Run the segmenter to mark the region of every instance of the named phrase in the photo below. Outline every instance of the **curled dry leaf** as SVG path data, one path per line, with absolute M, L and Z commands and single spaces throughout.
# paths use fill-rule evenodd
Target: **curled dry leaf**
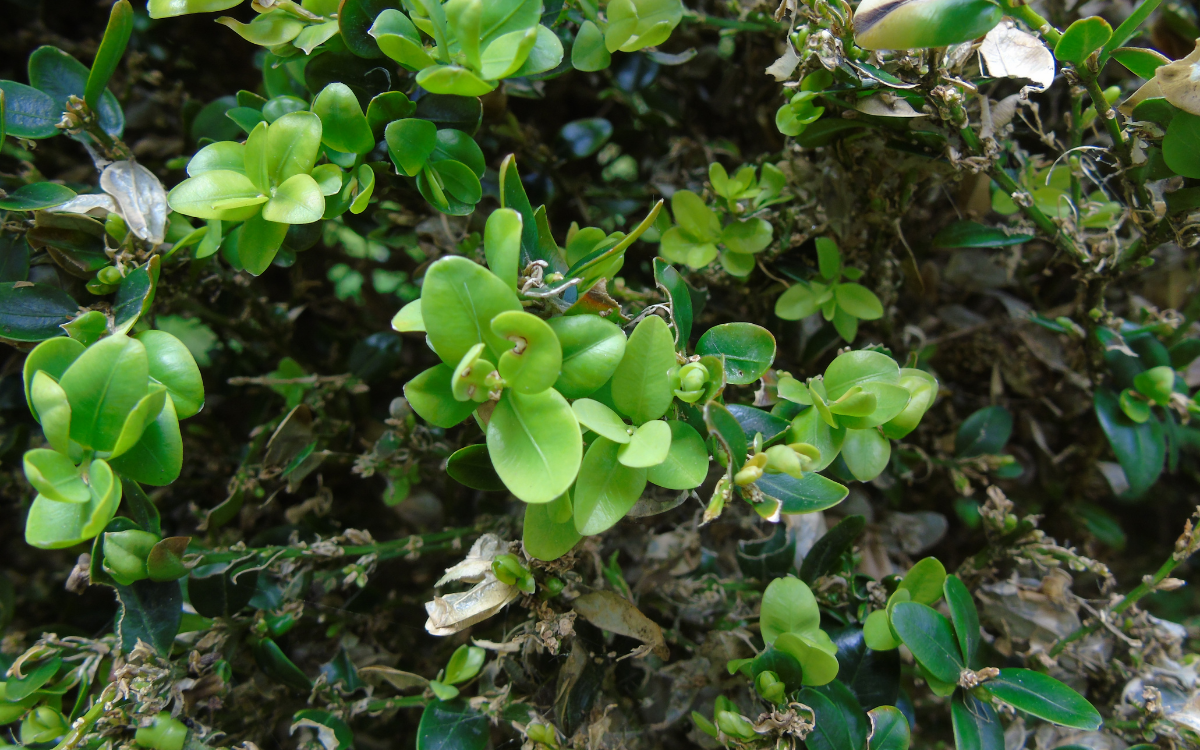
M 160 181 L 151 171 L 131 160 L 121 160 L 113 163 L 106 167 L 100 178 L 100 187 L 117 201 L 123 218 L 131 231 L 139 238 L 155 244 L 162 243 L 165 235 L 167 211 L 167 194 Z
M 927 117 L 927 114 L 916 110 L 905 99 L 885 93 L 880 93 L 856 101 L 853 105 L 856 110 L 865 114 L 882 117 L 909 118 Z
M 789 41 L 785 45 L 785 53 L 766 69 L 766 74 L 771 75 L 775 80 L 780 82 L 788 80 L 799 65 L 800 59 Z
M 381 665 L 358 667 L 358 675 L 365 680 L 376 683 L 380 681 L 385 681 L 401 691 L 418 688 L 423 690 L 429 683 L 428 679 L 416 674 Z
M 1037 37 L 1017 28 L 1010 22 L 1004 22 L 992 29 L 985 37 L 979 48 L 979 53 L 988 75 L 995 77 L 1006 77 L 1031 81 L 1037 85 L 1027 87 L 1041 92 L 1052 84 L 1056 70 L 1053 54 Z
M 1160 67 L 1156 70 L 1155 80 L 1163 96 L 1173 105 L 1180 109 L 1195 115 L 1200 115 L 1200 40 L 1198 40 L 1195 48 L 1188 56 Z
M 463 561 L 446 570 L 445 574 L 435 585 L 439 587 L 451 581 L 462 581 L 475 584 L 469 591 L 436 597 L 425 605 L 429 617 L 426 624 L 427 631 L 434 635 L 444 636 L 453 634 L 490 617 L 519 596 L 521 591 L 515 586 L 498 581 L 490 565 L 496 557 L 507 552 L 511 544 L 491 534 L 485 534 L 476 541 Z
M 118 206 L 112 196 L 104 193 L 79 195 L 66 203 L 47 209 L 51 213 L 90 214 L 95 211 L 101 219 L 108 212 L 118 212 Z
M 598 628 L 637 639 L 650 646 L 655 654 L 663 659 L 669 658 L 669 649 L 666 644 L 660 626 L 651 620 L 626 599 L 614 593 L 606 591 L 598 591 L 576 598 L 571 605 L 579 615 Z

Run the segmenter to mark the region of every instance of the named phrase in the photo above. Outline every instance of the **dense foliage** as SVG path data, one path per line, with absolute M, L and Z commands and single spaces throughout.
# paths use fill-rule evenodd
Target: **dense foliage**
M 96 7 L 6 0 L 0 83 L 0 455 L 6 556 L 0 586 L 0 745 L 160 750 L 415 747 L 420 750 L 698 748 L 849 750 L 1200 747 L 1200 602 L 1186 584 L 1198 575 L 1200 316 L 1195 248 L 1200 242 L 1200 15 L 1178 0 L 1019 3 L 1015 0 L 741 0 L 153 0 Z

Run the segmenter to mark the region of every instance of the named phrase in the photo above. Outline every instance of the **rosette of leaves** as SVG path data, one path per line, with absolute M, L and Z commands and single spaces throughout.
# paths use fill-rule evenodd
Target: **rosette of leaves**
M 797 282 L 786 290 L 776 301 L 775 312 L 777 316 L 786 320 L 799 320 L 820 312 L 825 320 L 832 322 L 839 335 L 849 344 L 856 337 L 860 320 L 877 320 L 883 316 L 883 306 L 877 296 L 863 285 L 856 283 L 864 274 L 860 269 L 844 267 L 838 245 L 831 238 L 816 238 L 819 266 L 819 280 Z
M 481 182 L 486 166 L 482 151 L 469 134 L 459 130 L 447 128 L 439 130 L 433 122 L 421 119 L 399 119 L 388 124 L 385 133 L 389 156 L 399 173 L 415 178 L 418 189 L 428 202 L 443 213 L 451 215 L 469 215 L 483 196 Z
M 981 639 L 979 615 L 970 592 L 957 576 L 947 576 L 941 562 L 927 557 L 913 567 L 890 596 L 886 608 L 871 612 L 863 626 L 867 647 L 875 651 L 896 649 L 902 642 L 913 654 L 920 674 L 935 694 L 951 698 L 951 718 L 959 747 L 1002 747 L 1004 730 L 993 704 L 999 700 L 1045 721 L 1077 729 L 1094 730 L 1101 725 L 1101 716 L 1087 700 L 1063 683 L 1045 674 L 1022 668 L 1001 668 L 991 677 L 974 673 L 981 667 Z M 932 607 L 945 596 L 949 619 Z
M 604 8 L 604 15 L 600 15 L 600 3 L 596 0 L 581 0 L 579 7 L 586 19 L 580 26 L 572 47 L 572 66 L 581 71 L 595 71 L 607 68 L 611 63 L 611 52 L 633 52 L 664 43 L 682 19 L 684 9 L 681 0 L 609 0 Z
M 773 228 L 769 221 L 754 215 L 767 207 L 791 199 L 781 194 L 787 182 L 782 172 L 769 163 L 763 166 L 760 180 L 753 166 L 744 166 L 731 177 L 720 163 L 712 163 L 709 170 L 710 183 L 717 198 L 719 213 L 708 206 L 698 194 L 688 190 L 679 190 L 672 195 L 671 203 L 675 224 L 663 233 L 660 242 L 660 254 L 669 261 L 698 269 L 706 266 L 718 258 L 727 272 L 738 277 L 748 276 L 755 266 L 754 255 L 766 249 L 773 239 Z
M 52 338 L 38 345 L 26 358 L 23 373 L 26 399 L 31 411 L 42 427 L 48 447 L 31 450 L 24 455 L 25 475 L 38 492 L 26 520 L 26 541 L 35 547 L 54 548 L 72 546 L 99 534 L 114 516 L 122 495 L 121 478 L 161 487 L 177 479 L 182 465 L 182 443 L 178 420 L 194 415 L 203 407 L 204 391 L 199 369 L 184 343 L 164 331 L 150 330 L 130 336 L 117 332 L 86 345 L 73 337 Z
M 940 47 L 965 42 L 984 35 L 999 23 L 1004 14 L 1000 4 L 991 0 L 917 0 L 911 3 L 900 0 L 864 0 L 855 10 L 852 21 L 855 44 L 864 49 L 906 49 Z
M 221 247 L 243 268 L 256 276 L 267 269 L 283 244 L 291 225 L 311 224 L 324 218 L 327 195 L 336 195 L 344 186 L 338 168 L 314 170 L 322 145 L 322 117 L 312 112 L 288 112 L 269 124 L 264 120 L 255 124 L 244 143 L 221 141 L 204 146 L 188 163 L 188 178 L 168 192 L 169 206 L 180 214 L 209 221 L 208 232 L 225 236 Z M 225 224 L 238 225 L 225 235 Z
M 808 407 L 793 418 L 789 438 L 791 442 L 816 446 L 820 455 L 812 470 L 820 471 L 840 455 L 853 476 L 860 481 L 871 481 L 885 469 L 891 456 L 890 438 L 902 438 L 914 429 L 937 396 L 937 382 L 928 372 L 912 368 L 900 368 L 894 359 L 880 352 L 861 350 L 840 354 L 829 366 L 822 377 L 811 379 L 805 384 L 784 373 L 780 375 L 777 388 L 780 399 Z
M 453 0 L 443 3 L 438 0 L 404 0 L 405 11 L 387 8 L 377 16 L 369 31 L 382 52 L 408 70 L 417 72 L 416 82 L 430 93 L 466 96 L 481 96 L 494 90 L 500 80 L 543 73 L 558 66 L 564 56 L 561 41 L 550 29 L 540 24 L 543 7 L 541 0 Z M 432 40 L 433 46 L 426 46 L 426 38 Z

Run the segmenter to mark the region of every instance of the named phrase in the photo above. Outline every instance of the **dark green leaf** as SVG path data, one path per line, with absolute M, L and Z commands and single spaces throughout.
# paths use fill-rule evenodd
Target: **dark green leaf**
M 907 717 L 902 714 L 900 710 L 892 706 L 882 706 L 871 710 L 868 715 L 872 725 L 869 746 L 872 750 L 908 750 L 910 743 L 910 729 Z
M 60 131 L 55 126 L 61 120 L 62 112 L 53 98 L 35 88 L 11 81 L 0 81 L 0 89 L 4 94 L 4 104 L 3 123 L 8 135 L 21 138 L 40 139 L 57 135 Z
M 0 282 L 10 282 L 25 281 L 29 273 L 31 249 L 24 236 L 13 234 L 0 234 Z
M 366 112 L 366 116 L 374 136 L 377 140 L 383 137 L 384 130 L 390 122 L 411 117 L 417 107 L 403 92 L 389 91 L 380 94 L 371 99 Z
M 84 98 L 90 70 L 65 51 L 52 46 L 42 46 L 35 50 L 28 59 L 28 72 L 31 85 L 52 98 L 59 113 L 65 112 L 68 97 L 73 95 Z M 124 114 L 114 95 L 106 89 L 101 97 L 96 112 L 99 116 L 101 128 L 110 135 L 119 136 L 124 129 Z
M 983 455 L 995 455 L 1000 453 L 1011 436 L 1013 425 L 1012 414 L 1002 406 L 990 406 L 976 411 L 965 419 L 955 436 L 955 452 L 958 457 L 965 458 Z
M 710 401 L 704 407 L 703 414 L 709 436 L 715 437 L 727 452 L 732 470 L 735 473 L 741 469 L 746 459 L 748 442 L 746 436 L 734 415 L 723 405 L 714 401 Z
M 391 4 L 377 0 L 343 0 L 338 7 L 338 21 L 342 39 L 348 49 L 356 55 L 365 58 L 380 58 L 384 56 L 375 40 L 368 32 L 379 13 Z
M 757 486 L 765 494 L 780 501 L 782 505 L 781 512 L 786 514 L 815 512 L 833 507 L 845 499 L 849 491 L 845 486 L 814 472 L 804 473 L 802 480 L 787 474 L 766 474 L 756 482 Z
M 869 710 L 879 706 L 896 704 L 899 694 L 901 669 L 898 649 L 875 651 L 867 647 L 861 627 L 850 627 L 829 633 L 838 650 L 836 656 L 839 662 L 838 681 L 847 685 L 856 696 L 859 703 L 864 709 Z
M 997 697 L 1022 711 L 1050 722 L 1078 729 L 1097 730 L 1102 722 L 1101 716 L 1088 701 L 1068 686 L 1047 675 L 1027 669 L 1011 668 L 1002 668 L 999 675 L 985 683 L 987 690 Z
M 913 602 L 900 602 L 891 610 L 891 625 L 921 665 L 938 679 L 951 684 L 957 683 L 964 664 L 954 632 L 949 621 L 942 615 L 926 605 Z
M 139 485 L 135 482 L 126 478 L 122 478 L 122 488 L 127 510 L 140 528 L 156 535 L 162 535 L 159 511 Z
M 33 665 L 24 665 L 23 670 L 24 677 L 18 678 L 14 676 L 7 678 L 4 700 L 14 702 L 21 701 L 38 690 L 54 677 L 63 660 L 57 655 Z
M 729 404 L 727 408 L 741 426 L 746 436 L 752 439 L 756 433 L 761 433 L 765 444 L 773 440 L 785 432 L 790 426 L 790 422 L 767 412 L 754 407 L 738 404 Z
M 952 223 L 939 231 L 933 240 L 933 248 L 980 248 L 1003 247 L 1024 243 L 1034 239 L 1033 235 L 1019 232 L 1010 233 L 1001 228 L 985 226 L 976 222 L 962 220 Z
M 354 743 L 353 733 L 349 727 L 344 721 L 328 711 L 313 709 L 304 709 L 296 712 L 293 719 L 292 731 L 302 726 L 308 726 L 317 725 L 332 730 L 336 744 L 336 750 L 347 750 L 353 747 Z M 326 746 L 326 750 L 335 750 Z
M 58 287 L 45 284 L 30 284 L 26 282 L 0 283 L 0 337 L 13 341 L 37 342 L 63 334 L 60 325 L 65 324 L 77 311 L 79 306 L 67 293 Z
M 48 182 L 42 182 L 22 186 L 0 200 L 0 209 L 16 211 L 32 211 L 51 207 L 65 203 L 75 197 L 75 192 L 61 185 Z
M 570 122 L 563 126 L 559 133 L 559 138 L 573 157 L 578 159 L 587 157 L 598 151 L 612 136 L 613 128 L 612 123 L 603 118 L 588 118 Z
M 769 646 L 751 662 L 751 672 L 754 677 L 765 671 L 773 671 L 785 685 L 786 689 L 789 693 L 802 687 L 803 672 L 800 664 L 794 656 Z
M 835 566 L 844 554 L 849 551 L 865 529 L 866 522 L 865 516 L 853 515 L 843 519 L 819 539 L 804 558 L 800 571 L 800 579 L 810 585 L 818 578 L 834 570 Z
M 283 652 L 273 640 L 265 638 L 255 646 L 254 651 L 255 659 L 259 667 L 271 678 L 277 682 L 305 694 L 309 693 L 312 688 L 312 684 L 308 677 Z
M 123 55 L 133 29 L 134 19 L 134 11 L 128 0 L 119 0 L 112 7 L 109 20 L 102 40 L 86 82 L 84 99 L 90 109 L 97 110 L 102 94 L 107 90 L 107 86 Z
M 426 706 L 420 720 L 417 739 L 417 750 L 486 750 L 489 738 L 489 723 L 487 717 L 473 709 L 461 698 L 450 701 L 433 701 Z
M 686 351 L 692 327 L 693 315 L 690 290 L 686 282 L 676 269 L 660 258 L 654 258 L 654 274 L 657 285 L 664 290 L 671 305 L 675 331 L 676 348 L 682 351 Z
M 478 129 L 482 120 L 482 106 L 479 98 L 437 94 L 426 94 L 417 100 L 413 117 L 434 122 L 440 128 L 451 128 L 463 131 L 473 135 Z
M 139 318 L 148 311 L 153 300 L 159 274 L 159 256 L 153 256 L 150 261 L 128 273 L 122 281 L 113 302 L 114 327 L 119 332 L 125 332 L 132 328 Z
M 486 445 L 481 444 L 464 447 L 451 455 L 447 461 L 446 471 L 449 476 L 464 485 L 473 489 L 484 491 L 502 491 L 507 489 L 493 467 Z
M 800 702 L 812 708 L 815 714 L 815 727 L 805 741 L 809 750 L 863 750 L 866 740 L 868 724 L 866 715 L 849 689 L 839 681 L 835 681 L 817 688 L 804 688 L 799 695 Z
M 1146 422 L 1139 424 L 1129 419 L 1120 408 L 1118 398 L 1113 392 L 1103 388 L 1097 390 L 1094 397 L 1095 412 L 1113 450 L 1125 474 L 1130 489 L 1121 496 L 1132 499 L 1143 495 L 1157 480 L 1163 470 L 1166 448 L 1163 427 L 1158 417 L 1152 411 Z
M 728 323 L 711 328 L 702 335 L 696 344 L 696 353 L 703 355 L 724 355 L 727 380 L 733 384 L 749 384 L 755 382 L 773 363 L 776 350 L 775 338 L 765 328 L 749 323 Z
M 736 554 L 738 566 L 744 576 L 756 578 L 761 581 L 768 581 L 785 575 L 792 570 L 795 553 L 795 539 L 790 539 L 783 524 L 776 524 L 772 536 L 759 540 L 744 540 L 739 542 Z
M 195 568 L 188 580 L 188 590 L 190 602 L 199 614 L 206 617 L 230 617 L 242 610 L 254 596 L 257 586 L 258 570 L 243 571 L 239 569 L 232 569 L 228 562 Z
M 951 575 L 946 578 L 943 585 L 943 590 L 951 615 L 955 631 L 961 651 L 968 666 L 972 665 L 978 652 L 981 637 L 978 613 L 971 594 L 963 583 L 957 576 Z
M 996 713 L 992 706 L 958 690 L 952 698 L 951 711 L 956 750 L 1005 750 L 1004 730 Z
M 161 656 L 168 656 L 181 623 L 183 600 L 179 582 L 158 582 L 141 579 L 128 586 L 116 585 L 119 608 L 116 629 L 122 652 L 130 652 L 140 640 L 149 643 Z

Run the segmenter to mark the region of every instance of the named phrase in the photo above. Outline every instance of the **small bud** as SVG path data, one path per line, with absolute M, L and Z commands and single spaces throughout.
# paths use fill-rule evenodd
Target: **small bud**
M 526 729 L 526 734 L 529 739 L 537 743 L 543 744 L 556 749 L 558 745 L 555 730 L 547 725 L 534 723 L 529 725 Z
M 783 703 L 786 695 L 786 689 L 784 683 L 780 681 L 776 673 L 771 671 L 763 671 L 755 679 L 755 689 L 762 697 L 772 703 L 779 705 Z
M 104 556 L 102 566 L 120 585 L 127 585 L 149 577 L 145 561 L 159 538 L 152 533 L 134 529 L 118 532 L 109 532 L 104 534 L 102 546 Z
M 752 725 L 744 716 L 728 711 L 719 711 L 715 716 L 717 727 L 725 734 L 743 740 L 751 740 L 757 736 Z
M 159 712 L 150 726 L 137 729 L 135 733 L 135 740 L 139 745 L 152 750 L 182 750 L 189 729 L 181 722 L 173 718 L 166 712 Z
M 123 279 L 121 272 L 115 266 L 106 266 L 97 272 L 96 278 L 100 283 L 108 285 L 119 285 Z

